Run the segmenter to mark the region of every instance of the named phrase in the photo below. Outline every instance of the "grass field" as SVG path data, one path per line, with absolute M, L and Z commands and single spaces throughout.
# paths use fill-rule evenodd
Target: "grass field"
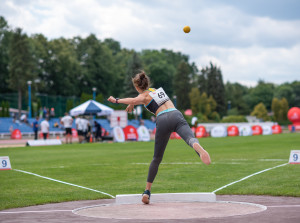
M 195 152 L 185 144 L 183 140 L 170 140 L 157 176 L 152 188 L 152 193 L 179 192 L 211 192 L 225 185 L 262 170 L 288 162 L 290 150 L 300 150 L 300 134 L 282 134 L 280 135 L 218 138 L 206 138 L 200 139 L 200 143 L 209 151 L 212 161 L 212 165 L 207 166 L 201 163 Z M 149 165 L 153 155 L 154 142 L 127 142 L 129 143 L 75 144 L 58 146 L 38 147 L 8 148 L 0 149 L 0 156 L 9 156 L 13 169 L 18 169 L 108 193 L 112 195 L 121 194 L 142 193 L 144 189 Z M 4 209 L 48 203 L 78 200 L 111 198 L 106 195 L 88 190 L 67 185 L 12 170 L 8 171 L 0 171 L 0 210 Z M 218 194 L 246 194 L 288 196 L 300 196 L 300 165 L 287 165 L 260 174 L 216 192 Z

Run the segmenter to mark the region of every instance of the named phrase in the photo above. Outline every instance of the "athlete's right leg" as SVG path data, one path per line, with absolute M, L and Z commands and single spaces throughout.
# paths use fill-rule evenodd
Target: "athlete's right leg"
M 195 136 L 188 124 L 181 113 L 177 113 L 177 118 L 176 118 L 178 125 L 176 129 L 176 131 L 183 140 L 191 147 L 195 150 L 200 157 L 203 163 L 207 164 L 208 166 L 211 162 L 210 157 L 208 153 L 205 149 L 203 149 L 198 140 Z

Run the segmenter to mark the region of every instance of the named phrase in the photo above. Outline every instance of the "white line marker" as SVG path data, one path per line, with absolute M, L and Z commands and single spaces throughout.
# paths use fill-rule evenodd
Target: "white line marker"
M 269 208 L 285 208 L 296 207 L 300 207 L 300 205 L 279 205 L 277 206 L 266 206 Z
M 8 212 L 2 211 L 4 212 L 0 212 L 0 214 L 14 214 L 29 213 L 44 213 L 59 212 L 72 212 L 72 210 L 46 210 L 44 211 L 22 211 Z
M 270 168 L 260 171 L 245 177 L 237 181 L 235 181 L 226 185 L 223 186 L 213 191 L 212 193 L 214 193 L 227 187 L 234 184 L 242 181 L 247 179 L 251 177 L 267 171 L 283 166 L 287 165 L 289 163 L 284 163 L 286 164 L 283 164 Z
M 49 180 L 57 182 L 68 185 L 74 186 L 76 187 L 85 189 L 99 193 L 109 196 L 113 198 L 115 198 L 114 196 L 104 192 L 89 188 L 74 184 L 62 181 L 47 177 L 43 176 L 33 173 L 21 170 L 15 169 L 12 170 L 16 171 L 32 175 L 43 178 Z
M 160 163 L 160 165 L 199 165 L 202 163 L 200 162 L 180 162 L 166 163 L 162 163 L 164 162 Z M 150 165 L 150 161 L 149 163 L 130 163 L 133 165 Z
M 259 161 L 285 161 L 288 159 L 259 159 Z

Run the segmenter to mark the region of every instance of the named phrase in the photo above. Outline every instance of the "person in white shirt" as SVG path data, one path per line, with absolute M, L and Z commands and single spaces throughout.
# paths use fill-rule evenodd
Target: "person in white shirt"
M 72 143 L 72 130 L 73 118 L 66 112 L 64 117 L 61 119 L 61 123 L 64 127 L 66 132 L 65 131 L 66 135 L 66 145 L 69 141 L 69 143 Z
M 90 124 L 88 120 L 84 118 L 80 119 L 82 120 L 83 132 L 83 137 L 88 143 L 89 141 L 89 137 L 90 137 L 89 133 L 90 129 Z
M 49 132 L 49 125 L 48 118 L 46 118 L 46 119 L 42 121 L 40 125 L 42 134 L 43 134 L 43 139 L 46 140 L 47 138 L 47 136 Z
M 82 143 L 84 139 L 83 126 L 84 125 L 83 120 L 82 118 L 77 116 L 75 120 L 76 127 L 78 135 L 79 143 Z

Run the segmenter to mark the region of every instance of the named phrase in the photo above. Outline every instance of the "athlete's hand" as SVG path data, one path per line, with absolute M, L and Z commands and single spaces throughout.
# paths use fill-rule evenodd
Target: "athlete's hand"
M 134 107 L 134 105 L 128 105 L 126 109 L 127 112 L 129 113 L 133 111 Z
M 116 99 L 112 96 L 110 96 L 107 100 L 113 103 L 116 103 Z

